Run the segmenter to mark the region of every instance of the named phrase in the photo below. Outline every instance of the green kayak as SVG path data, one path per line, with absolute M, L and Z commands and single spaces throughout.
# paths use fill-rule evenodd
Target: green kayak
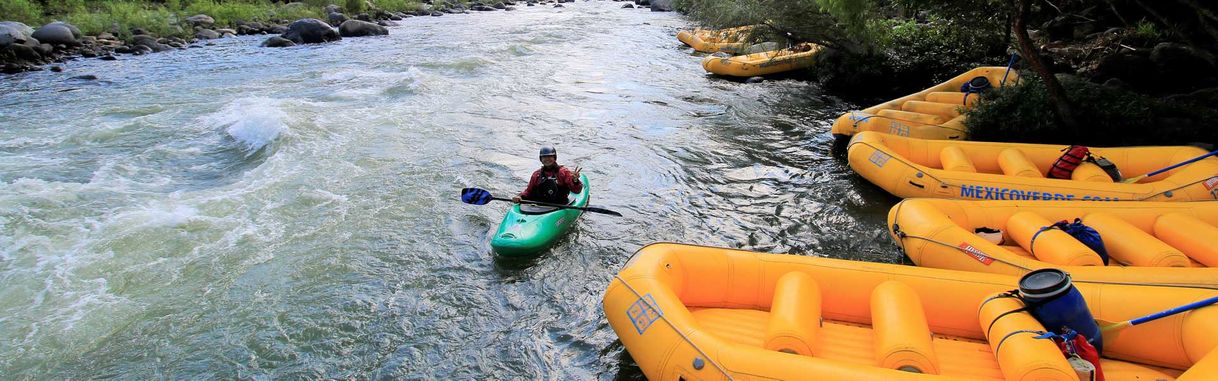
M 527 204 L 516 204 L 508 211 L 491 241 L 491 246 L 494 252 L 503 256 L 523 256 L 537 253 L 547 248 L 573 227 L 583 211 L 576 209 L 565 209 Z M 582 193 L 571 193 L 568 197 L 573 201 L 568 205 L 586 207 L 590 198 L 590 188 L 586 174 L 580 174 L 580 181 L 584 185 Z

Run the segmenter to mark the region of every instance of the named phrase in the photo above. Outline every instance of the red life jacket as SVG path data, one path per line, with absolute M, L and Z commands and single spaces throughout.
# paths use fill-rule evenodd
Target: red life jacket
M 1056 160 L 1048 174 L 1050 178 L 1063 179 L 1070 179 L 1073 172 L 1090 154 L 1089 149 L 1084 146 L 1080 146 L 1072 145 L 1066 149 L 1064 154 Z
M 1100 355 L 1097 349 L 1089 343 L 1083 335 L 1079 334 L 1072 335 L 1065 335 L 1056 337 L 1054 341 L 1062 352 L 1067 358 L 1076 355 L 1094 366 L 1095 371 L 1093 381 L 1104 381 L 1105 379 L 1100 364 Z

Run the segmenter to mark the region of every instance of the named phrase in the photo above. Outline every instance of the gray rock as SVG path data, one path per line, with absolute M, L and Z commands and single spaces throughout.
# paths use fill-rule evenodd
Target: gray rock
M 287 39 L 279 36 L 274 36 L 264 41 L 260 46 L 267 47 L 288 47 L 296 45 L 293 41 Z
M 116 39 L 114 35 L 108 32 L 103 32 L 99 34 L 98 33 L 97 38 L 100 40 L 114 40 Z
M 25 42 L 27 36 L 25 35 L 15 28 L 7 26 L 0 25 L 0 48 L 15 44 L 20 44 Z
M 358 20 L 348 20 L 339 25 L 339 32 L 342 37 L 359 37 L 381 35 L 387 35 L 389 32 L 387 28 L 374 23 Z
M 433 11 L 429 14 L 434 17 L 439 17 L 444 15 L 444 13 L 442 12 L 437 11 Z
M 161 43 L 154 37 L 146 35 L 137 35 L 132 37 L 131 46 L 134 54 L 140 54 L 133 51 L 138 50 L 142 47 L 147 49 L 150 52 L 159 52 L 170 49 L 168 46 Z
M 70 79 L 79 80 L 98 80 L 99 78 L 95 75 L 89 74 L 85 74 L 87 75 L 80 75 L 71 77 Z
M 283 33 L 282 37 L 297 43 L 320 43 L 340 40 L 341 38 L 338 32 L 328 24 L 318 19 L 309 18 L 295 21 L 288 26 L 287 30 Z
M 1213 55 L 1203 50 L 1177 43 L 1164 42 L 1156 45 L 1150 55 L 1149 59 L 1164 70 L 1183 72 L 1195 75 L 1199 72 L 1215 70 L 1216 59 Z
M 32 36 L 40 41 L 55 44 L 62 44 L 72 46 L 78 45 L 79 32 L 73 33 L 72 29 L 67 24 L 56 22 L 45 25 L 34 32 Z
M 194 26 L 211 27 L 215 22 L 214 18 L 204 14 L 198 14 L 200 15 L 190 16 L 185 19 L 190 25 Z
M 348 20 L 348 19 L 344 14 L 336 12 L 328 13 L 327 19 L 331 25 L 340 25 L 344 22 Z
M 34 32 L 34 29 L 27 25 L 23 23 L 15 21 L 0 21 L 0 26 L 13 28 L 27 38 L 32 36 Z
M 148 35 L 147 31 L 141 28 L 132 28 L 131 30 L 131 34 L 134 35 Z
M 757 83 L 764 82 L 766 78 L 759 76 L 749 77 L 745 82 L 746 83 Z
M 672 4 L 672 0 L 651 0 L 651 5 L 650 7 L 652 11 L 662 11 L 666 12 L 675 10 L 674 9 Z
M 325 14 L 326 13 L 340 13 L 342 9 L 340 6 L 333 4 L 329 4 L 324 7 Z
M 14 54 L 14 56 L 21 60 L 36 61 L 42 59 L 42 55 L 33 47 L 26 45 L 19 44 L 9 45 L 8 49 Z
M 634 4 L 629 3 L 622 5 L 622 8 L 635 8 Z
M 64 70 L 65 69 L 61 66 L 57 65 L 53 66 L 51 66 L 50 70 L 53 72 L 63 72 Z
M 222 35 L 226 34 L 235 35 L 238 33 L 234 29 L 222 28 L 218 28 L 220 29 L 215 29 L 216 32 Z
M 104 55 L 106 56 L 101 56 L 99 59 L 107 61 L 114 61 L 118 58 L 112 55 Z
M 377 23 L 378 25 L 386 27 L 393 27 L 400 26 L 400 24 L 391 20 L 379 20 Z M 340 29 L 340 33 L 341 35 L 341 31 Z
M 196 32 L 195 37 L 201 40 L 213 39 L 217 39 L 222 36 L 217 32 L 209 29 L 201 29 Z

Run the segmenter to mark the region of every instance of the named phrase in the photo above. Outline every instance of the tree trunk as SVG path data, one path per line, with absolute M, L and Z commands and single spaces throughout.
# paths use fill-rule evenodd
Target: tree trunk
M 1076 132 L 1078 125 L 1074 118 L 1072 107 L 1063 87 L 1052 72 L 1047 68 L 1027 32 L 1026 21 L 1029 11 L 1029 0 L 1010 0 L 1014 13 L 1012 28 L 1016 38 L 1020 53 L 1045 84 L 1049 98 L 1053 105 L 1059 120 L 1066 129 Z

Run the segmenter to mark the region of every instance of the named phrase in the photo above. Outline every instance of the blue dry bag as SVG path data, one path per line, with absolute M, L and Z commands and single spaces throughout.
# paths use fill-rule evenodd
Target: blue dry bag
M 1108 265 L 1109 261 L 1109 257 L 1100 234 L 1094 229 L 1083 224 L 1080 218 L 1076 218 L 1072 224 L 1064 220 L 1051 225 L 1066 232 L 1098 254 L 1099 254 L 1104 264 Z

